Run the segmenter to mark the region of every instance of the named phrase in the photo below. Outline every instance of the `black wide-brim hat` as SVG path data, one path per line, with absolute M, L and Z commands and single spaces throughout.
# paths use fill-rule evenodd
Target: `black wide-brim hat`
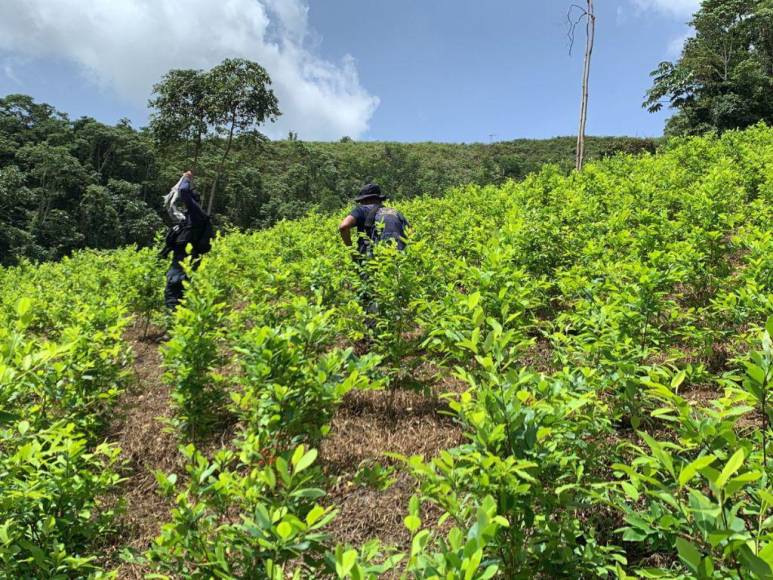
M 380 186 L 376 184 L 371 183 L 362 187 L 358 194 L 354 199 L 354 201 L 359 202 L 369 198 L 373 198 L 386 199 L 386 196 L 382 194 Z

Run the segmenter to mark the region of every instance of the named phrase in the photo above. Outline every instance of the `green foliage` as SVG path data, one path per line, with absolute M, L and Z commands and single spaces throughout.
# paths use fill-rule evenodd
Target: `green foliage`
M 212 209 L 220 225 L 247 229 L 269 227 L 284 219 L 295 219 L 315 210 L 327 215 L 347 205 L 353 193 L 368 179 L 379 181 L 394 199 L 409 199 L 422 194 L 440 195 L 449 187 L 470 183 L 487 184 L 522 178 L 545 163 L 560 163 L 564 171 L 571 169 L 575 149 L 571 138 L 542 141 L 520 140 L 506 143 L 462 145 L 380 143 L 306 143 L 296 140 L 268 142 L 255 136 L 254 128 L 279 114 L 264 71 L 255 64 L 237 60 L 227 61 L 210 71 L 172 70 L 156 85 L 150 105 L 155 111 L 148 130 L 137 131 L 124 121 L 110 127 L 87 117 L 72 121 L 67 116 L 24 95 L 8 95 L 0 100 L 0 265 L 18 264 L 21 259 L 55 260 L 82 248 L 115 248 L 127 245 L 150 246 L 163 225 L 161 199 L 185 169 L 196 168 L 198 186 L 218 199 Z M 588 142 L 589 157 L 596 158 L 618 151 L 655 151 L 656 141 L 592 137 Z
M 226 306 L 221 289 L 206 277 L 206 263 L 196 275 L 198 279 L 197 292 L 188 292 L 182 303 L 173 314 L 172 338 L 165 344 L 162 350 L 166 372 L 163 379 L 172 387 L 172 400 L 175 406 L 175 425 L 190 441 L 205 435 L 220 417 L 226 397 L 217 368 L 224 361 L 219 349 L 223 337 Z M 189 273 L 192 267 L 189 257 L 184 266 Z
M 150 573 L 175 577 L 275 578 L 296 577 L 376 578 L 390 574 L 421 578 L 562 577 L 767 578 L 771 573 L 770 413 L 772 268 L 773 131 L 761 125 L 742 132 L 670 141 L 657 156 L 612 156 L 567 176 L 556 165 L 500 186 L 464 186 L 437 197 L 394 201 L 413 226 L 405 253 L 379 248 L 363 276 L 336 234 L 339 216 L 312 215 L 259 232 L 220 236 L 190 280 L 163 352 L 180 437 L 197 441 L 182 448 L 184 469 L 156 477 L 175 509 L 143 561 Z M 133 315 L 156 316 L 164 269 L 150 250 L 76 253 L 60 262 L 0 269 L 0 485 L 15 492 L 0 496 L 0 573 L 13 576 L 98 575 L 114 523 L 105 497 L 119 479 L 120 454 L 104 440 L 103 427 L 126 380 L 127 327 Z M 386 386 L 396 389 L 424 385 L 459 428 L 462 443 L 429 455 L 362 463 L 351 492 L 373 494 L 412 477 L 415 496 L 401 513 L 411 541 L 404 549 L 370 541 L 352 547 L 334 536 L 335 501 L 322 496 L 340 476 L 326 456 L 337 408 L 353 390 Z M 291 142 L 298 159 L 314 160 L 316 145 Z M 308 179 L 298 161 L 293 173 L 299 195 Z M 268 188 L 269 178 L 263 174 L 244 178 Z M 36 154 L 64 155 L 51 143 Z M 326 162 L 313 169 L 323 176 L 335 173 Z M 67 122 L 54 124 L 66 135 Z
M 285 325 L 275 328 L 261 327 L 250 330 L 242 335 L 236 348 L 243 372 L 239 391 L 232 394 L 235 412 L 241 419 L 249 434 L 273 434 L 272 446 L 281 449 L 305 440 L 315 446 L 329 432 L 332 415 L 346 393 L 354 389 L 377 388 L 368 378 L 368 373 L 381 361 L 377 356 L 354 357 L 352 348 L 322 352 L 332 336 L 330 322 L 333 311 L 325 312 L 303 299 L 292 304 L 295 315 Z
M 0 442 L 2 469 L 0 473 L 0 487 L 3 491 L 0 501 L 0 569 L 4 577 L 64 577 L 87 574 L 98 569 L 94 563 L 96 557 L 85 550 L 102 542 L 106 534 L 114 531 L 111 522 L 115 510 L 105 505 L 101 497 L 121 482 L 117 472 L 120 449 L 104 443 L 89 451 L 87 439 L 76 431 L 76 425 L 59 423 L 43 430 L 33 431 L 26 420 L 0 429 Z
M 134 243 L 146 245 L 152 242 L 154 233 L 163 223 L 146 199 L 155 178 L 155 155 L 147 138 L 123 122 L 112 128 L 87 117 L 73 122 L 49 106 L 35 104 L 30 97 L 10 95 L 0 100 L 0 142 L 10 145 L 0 155 L 0 264 L 14 264 L 24 257 L 39 260 L 57 259 L 83 247 L 113 248 Z
M 652 112 L 662 110 L 665 101 L 678 113 L 669 120 L 666 129 L 667 134 L 698 134 L 714 130 L 722 132 L 731 129 L 743 128 L 761 121 L 770 123 L 773 119 L 773 10 L 767 0 L 711 0 L 702 3 L 691 22 L 696 34 L 685 42 L 680 59 L 675 63 L 663 62 L 651 75 L 655 84 L 649 91 L 644 105 Z
M 181 450 L 187 461 L 187 482 L 177 494 L 171 522 L 165 525 L 147 555 L 150 565 L 160 572 L 188 578 L 247 578 L 281 580 L 291 571 L 311 573 L 319 567 L 326 537 L 322 529 L 334 516 L 334 509 L 321 507 L 316 502 L 325 492 L 313 486 L 319 475 L 311 466 L 317 455 L 316 451 L 299 446 L 290 455 L 273 457 L 270 464 L 265 465 L 260 438 L 249 437 L 242 442 L 238 453 L 222 450 L 210 461 L 191 445 Z M 157 473 L 161 489 L 173 495 L 178 487 L 176 476 Z M 234 512 L 242 514 L 237 521 L 231 516 Z
M 104 499 L 121 480 L 118 472 L 121 467 L 120 449 L 115 445 L 99 442 L 99 433 L 107 412 L 114 403 L 125 382 L 124 366 L 128 361 L 120 338 L 126 322 L 124 309 L 117 305 L 102 310 L 81 303 L 64 328 L 49 328 L 49 339 L 36 336 L 32 328 L 37 313 L 37 304 L 26 297 L 18 301 L 14 316 L 0 327 L 0 491 L 0 571 L 3 577 L 72 577 L 88 575 L 99 570 L 92 549 L 114 531 L 113 517 L 122 504 Z
M 154 89 L 155 98 L 151 99 L 150 106 L 156 110 L 151 119 L 151 129 L 156 137 L 163 145 L 182 140 L 193 140 L 194 156 L 191 168 L 196 170 L 203 139 L 211 133 L 227 138 L 211 187 L 207 211 L 211 213 L 218 182 L 222 177 L 224 166 L 232 147 L 234 136 L 241 134 L 257 135 L 257 128 L 265 121 L 274 121 L 280 114 L 276 97 L 270 87 L 271 83 L 270 77 L 263 67 L 256 63 L 245 59 L 227 59 L 208 71 L 182 70 L 171 70 Z

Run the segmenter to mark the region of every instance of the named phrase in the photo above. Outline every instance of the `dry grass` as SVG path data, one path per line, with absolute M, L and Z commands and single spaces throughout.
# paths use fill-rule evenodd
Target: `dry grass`
M 127 461 L 125 480 L 115 494 L 124 500 L 126 509 L 119 519 L 118 523 L 121 534 L 110 556 L 117 565 L 117 550 L 127 548 L 140 552 L 144 551 L 158 534 L 161 526 L 168 518 L 171 506 L 168 501 L 158 495 L 153 471 L 181 471 L 182 463 L 175 435 L 167 430 L 165 421 L 172 416 L 169 395 L 169 389 L 161 380 L 162 373 L 161 358 L 157 343 L 144 337 L 137 327 L 127 333 L 126 340 L 133 348 L 136 383 L 123 394 L 116 407 L 116 414 L 109 428 L 108 439 L 121 446 L 123 458 Z M 143 578 L 145 571 L 123 563 L 118 570 L 119 578 Z
M 386 451 L 407 456 L 421 455 L 428 459 L 436 455 L 442 450 L 457 446 L 462 440 L 462 431 L 447 414 L 447 405 L 436 397 L 408 391 L 378 391 L 374 392 L 353 392 L 348 395 L 334 418 L 331 433 L 321 445 L 321 462 L 327 475 L 337 479 L 329 492 L 329 500 L 339 508 L 339 514 L 329 530 L 336 541 L 358 545 L 375 537 L 386 544 L 406 548 L 411 538 L 403 524 L 409 499 L 415 490 L 415 484 L 407 473 L 400 471 L 398 462 L 385 456 Z M 397 467 L 397 482 L 385 492 L 356 484 L 352 481 L 362 462 L 376 462 Z
M 535 342 L 521 355 L 520 360 L 523 365 L 539 373 L 549 373 L 555 371 L 557 366 L 553 360 L 553 349 L 548 339 L 541 336 L 536 338 Z
M 353 392 L 348 395 L 334 417 L 330 434 L 321 445 L 321 465 L 331 482 L 327 499 L 339 508 L 339 515 L 329 530 L 335 541 L 358 545 L 375 537 L 387 544 L 405 548 L 411 539 L 403 524 L 408 502 L 415 489 L 413 479 L 399 468 L 398 462 L 384 456 L 387 452 L 431 458 L 441 450 L 450 448 L 462 442 L 462 431 L 449 415 L 447 403 L 437 394 L 464 390 L 464 385 L 453 379 L 440 376 L 437 369 L 425 363 L 414 371 L 414 378 L 425 385 L 434 383 L 430 395 L 406 390 Z M 127 548 L 139 554 L 146 550 L 170 516 L 171 502 L 159 495 L 153 471 L 183 473 L 184 467 L 176 436 L 165 426 L 172 415 L 169 387 L 162 382 L 163 371 L 158 341 L 144 337 L 141 327 L 132 327 L 125 337 L 134 354 L 135 383 L 121 396 L 108 431 L 108 439 L 121 447 L 126 464 L 125 481 L 109 501 L 124 500 L 126 509 L 117 522 L 121 533 L 105 556 L 106 565 L 118 566 L 118 578 L 143 578 L 148 570 L 118 561 L 119 550 Z M 363 462 L 397 466 L 396 483 L 384 492 L 352 482 Z M 227 445 L 233 434 L 234 425 L 229 425 L 216 439 L 205 443 L 202 449 Z

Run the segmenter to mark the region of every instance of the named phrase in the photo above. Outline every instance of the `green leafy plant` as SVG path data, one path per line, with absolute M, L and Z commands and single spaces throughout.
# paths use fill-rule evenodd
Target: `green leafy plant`
M 226 305 L 222 298 L 220 290 L 204 276 L 204 267 L 197 274 L 197 283 L 194 291 L 188 291 L 183 304 L 176 310 L 171 339 L 164 345 L 163 352 L 165 371 L 164 378 L 172 388 L 172 400 L 176 408 L 175 424 L 187 439 L 194 439 L 207 433 L 220 417 L 226 398 L 222 385 L 221 375 L 217 373 L 217 367 L 223 361 L 219 347 L 225 332 Z
M 174 475 L 156 473 L 160 486 L 168 494 L 176 496 L 170 523 L 164 525 L 161 533 L 143 559 L 156 571 L 192 578 L 262 578 L 279 580 L 294 572 L 311 573 L 321 565 L 326 539 L 323 529 L 334 517 L 335 509 L 322 507 L 315 502 L 325 493 L 314 485 L 319 481 L 319 473 L 312 467 L 318 452 L 299 446 L 289 454 L 273 457 L 266 465 L 261 438 L 249 437 L 242 441 L 238 453 L 222 449 L 210 461 L 190 444 L 181 450 L 186 459 L 187 483 L 181 486 Z

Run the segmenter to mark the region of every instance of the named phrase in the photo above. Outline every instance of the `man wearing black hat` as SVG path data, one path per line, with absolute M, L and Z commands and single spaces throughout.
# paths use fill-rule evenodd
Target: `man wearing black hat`
M 356 226 L 358 234 L 358 251 L 361 257 L 367 257 L 372 255 L 374 245 L 384 240 L 394 240 L 399 250 L 403 250 L 405 246 L 404 239 L 408 223 L 404 216 L 397 210 L 383 206 L 383 202 L 386 198 L 378 185 L 371 183 L 364 186 L 354 200 L 358 204 L 346 218 L 339 224 L 339 231 L 343 241 L 348 246 L 352 246 L 351 229 Z
M 376 328 L 376 320 L 375 315 L 379 309 L 369 285 L 367 268 L 363 267 L 365 260 L 372 257 L 374 246 L 379 243 L 388 240 L 395 244 L 401 252 L 405 246 L 404 238 L 408 222 L 402 214 L 393 208 L 384 207 L 383 202 L 386 198 L 378 185 L 370 183 L 364 186 L 354 200 L 359 203 L 339 225 L 339 231 L 344 243 L 348 246 L 352 246 L 351 228 L 356 227 L 358 233 L 356 261 L 358 265 L 357 271 L 361 281 L 359 296 L 366 312 L 366 326 L 372 330 Z

